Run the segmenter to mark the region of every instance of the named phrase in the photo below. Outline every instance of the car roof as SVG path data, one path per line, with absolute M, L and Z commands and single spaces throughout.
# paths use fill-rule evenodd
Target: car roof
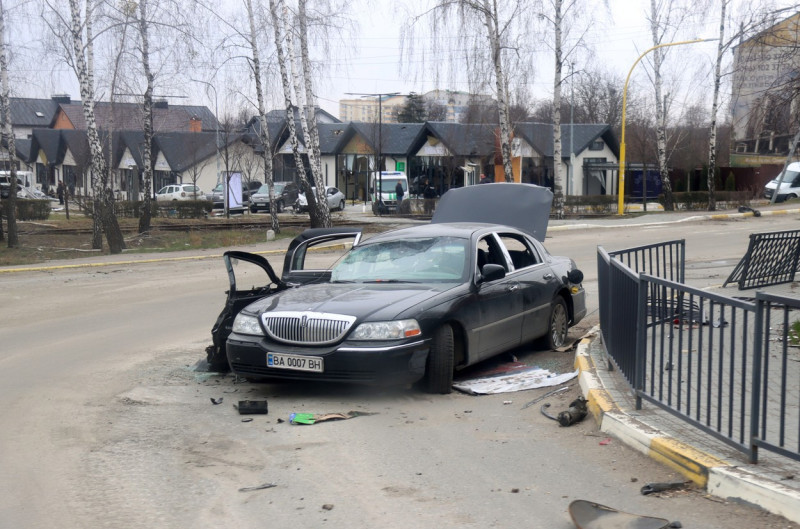
M 453 223 L 435 223 L 414 226 L 385 232 L 374 236 L 362 242 L 364 244 L 401 239 L 405 239 L 425 237 L 440 237 L 447 236 L 459 238 L 470 239 L 475 236 L 479 236 L 494 231 L 520 231 L 513 227 L 504 225 L 470 222 L 455 222 Z
M 470 222 L 509 226 L 529 234 L 541 242 L 545 239 L 553 195 L 550 189 L 531 184 L 501 183 L 481 184 L 451 189 L 444 193 L 436 207 L 431 223 L 436 224 L 441 223 Z

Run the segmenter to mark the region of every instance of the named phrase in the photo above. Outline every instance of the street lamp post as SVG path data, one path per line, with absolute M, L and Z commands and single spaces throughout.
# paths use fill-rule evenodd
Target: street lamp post
M 625 142 L 626 108 L 627 98 L 627 91 L 630 78 L 635 67 L 645 55 L 658 48 L 705 42 L 719 40 L 715 38 L 709 39 L 699 39 L 693 40 L 659 44 L 648 49 L 639 56 L 632 66 L 629 72 L 624 85 L 622 106 L 621 129 L 620 159 L 619 164 L 618 201 L 618 215 L 622 215 L 624 211 L 625 170 L 625 153 L 626 155 Z
M 382 173 L 380 165 L 382 154 L 382 99 L 385 97 L 389 97 L 399 95 L 398 91 L 391 93 L 347 93 L 347 95 L 357 95 L 363 97 L 377 97 L 379 110 L 378 115 L 378 134 L 377 157 L 376 165 L 378 177 L 377 198 L 378 196 L 378 214 L 381 214 L 382 207 Z M 368 178 L 367 186 L 369 189 L 369 176 Z

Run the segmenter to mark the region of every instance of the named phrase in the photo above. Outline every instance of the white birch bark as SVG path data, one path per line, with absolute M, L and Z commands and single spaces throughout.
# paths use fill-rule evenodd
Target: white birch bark
M 656 107 L 656 139 L 657 157 L 662 187 L 665 199 L 664 208 L 668 211 L 674 210 L 674 206 L 667 162 L 666 119 L 666 106 L 662 96 L 662 88 L 663 80 L 661 74 L 661 66 L 664 55 L 663 49 L 655 49 L 653 61 Z M 651 29 L 654 47 L 661 44 L 658 32 L 659 28 L 658 21 L 658 10 L 656 0 L 651 0 Z
M 255 79 L 261 142 L 263 147 L 263 161 L 265 182 L 272 191 L 274 185 L 273 176 L 273 165 L 271 143 L 267 122 L 261 73 L 260 52 L 258 46 L 254 14 L 251 0 L 245 0 L 249 23 L 249 41 L 252 55 L 253 71 Z M 275 196 L 270 192 L 270 211 L 272 228 L 275 233 L 280 233 L 280 224 L 277 216 Z
M 83 40 L 81 14 L 78 0 L 69 0 L 71 17 L 70 32 L 73 49 L 75 70 L 78 77 L 91 158 L 90 171 L 90 177 L 96 205 L 95 212 L 99 217 L 109 245 L 109 251 L 113 254 L 121 253 L 124 248 L 124 242 L 120 229 L 113 211 L 113 197 L 108 189 L 102 184 L 106 166 L 94 113 L 94 96 L 85 53 L 91 57 L 91 51 L 87 52 Z
M 1 86 L 0 107 L 0 116 L 2 120 L 2 138 L 7 147 L 10 164 L 10 175 L 11 191 L 5 204 L 0 202 L 0 211 L 5 207 L 7 222 L 7 248 L 14 248 L 19 246 L 18 231 L 16 223 L 16 190 L 17 172 L 15 163 L 16 155 L 15 140 L 11 121 L 9 95 L 10 89 L 8 75 L 8 53 L 5 35 L 5 14 L 3 2 L 0 0 L 0 82 Z M 0 241 L 2 238 L 2 228 L 0 224 Z
M 713 212 L 716 208 L 715 185 L 716 159 L 717 117 L 719 96 L 721 81 L 721 67 L 724 50 L 725 24 L 726 10 L 729 0 L 720 0 L 720 5 L 721 9 L 718 46 L 715 66 L 714 81 L 714 86 L 712 100 L 711 121 L 709 139 L 709 156 L 707 182 L 708 188 L 708 210 Z
M 151 188 L 153 177 L 152 150 L 154 132 L 153 127 L 153 94 L 154 76 L 151 70 L 149 50 L 149 43 L 147 9 L 147 0 L 139 0 L 139 17 L 138 26 L 141 48 L 141 62 L 145 76 L 146 88 L 143 97 L 143 124 L 144 140 L 142 156 L 143 170 L 143 187 L 144 187 L 142 208 L 138 228 L 139 233 L 144 233 L 150 231 L 151 217 Z
M 285 32 L 279 11 L 283 6 L 283 2 L 279 0 L 269 0 L 270 12 L 273 25 L 276 51 L 281 77 L 289 136 L 295 162 L 299 186 L 306 196 L 308 205 L 314 203 L 311 187 L 307 179 L 297 136 L 294 115 L 294 106 L 292 102 L 292 89 L 284 47 Z M 317 208 L 309 207 L 309 214 L 312 228 L 324 226 L 319 223 Z
M 484 11 L 485 21 L 491 48 L 495 77 L 498 102 L 498 108 L 500 132 L 500 145 L 504 171 L 505 182 L 513 182 L 513 177 L 511 154 L 511 130 L 508 105 L 508 92 L 502 60 L 502 49 L 500 43 L 500 35 L 497 5 L 496 0 L 487 0 L 483 0 L 482 10 Z
M 553 190 L 554 194 L 553 203 L 556 218 L 562 219 L 564 215 L 564 197 L 563 193 L 564 173 L 562 154 L 561 127 L 561 98 L 562 76 L 562 0 L 555 0 L 554 5 L 555 64 L 553 110 L 553 153 L 554 173 Z
M 320 226 L 325 227 L 331 227 L 330 214 L 324 189 L 324 183 L 321 177 L 321 167 L 319 159 L 314 153 L 309 128 L 309 121 L 315 121 L 314 113 L 312 108 L 312 118 L 308 120 L 308 102 L 303 87 L 303 66 L 299 62 L 294 50 L 294 34 L 291 30 L 292 26 L 290 22 L 289 11 L 284 3 L 282 10 L 282 20 L 285 38 L 287 57 L 291 70 L 294 91 L 298 104 L 300 122 L 307 154 L 314 184 L 317 190 L 317 194 L 314 201 Z M 311 207 L 312 199 L 307 195 L 309 207 Z

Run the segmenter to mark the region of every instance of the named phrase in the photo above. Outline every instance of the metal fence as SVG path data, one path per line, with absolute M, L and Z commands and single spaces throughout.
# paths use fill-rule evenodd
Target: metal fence
M 609 253 L 598 247 L 598 272 L 601 328 L 606 351 L 634 389 L 638 408 L 646 401 L 663 409 L 746 454 L 751 462 L 756 462 L 759 446 L 800 461 L 800 354 L 796 345 L 800 345 L 800 318 L 793 318 L 793 311 L 800 309 L 800 300 L 759 294 L 755 301 L 727 297 L 684 285 L 684 241 L 671 242 Z
M 751 234 L 747 251 L 723 285 L 737 283 L 740 290 L 770 285 L 793 282 L 800 258 L 800 230 L 791 230 L 776 232 Z

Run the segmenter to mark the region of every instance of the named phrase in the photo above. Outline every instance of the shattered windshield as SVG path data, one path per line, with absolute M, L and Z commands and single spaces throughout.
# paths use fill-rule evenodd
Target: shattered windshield
M 354 247 L 332 271 L 331 282 L 466 282 L 468 254 L 468 240 L 454 237 L 432 237 L 424 238 L 368 243 Z

